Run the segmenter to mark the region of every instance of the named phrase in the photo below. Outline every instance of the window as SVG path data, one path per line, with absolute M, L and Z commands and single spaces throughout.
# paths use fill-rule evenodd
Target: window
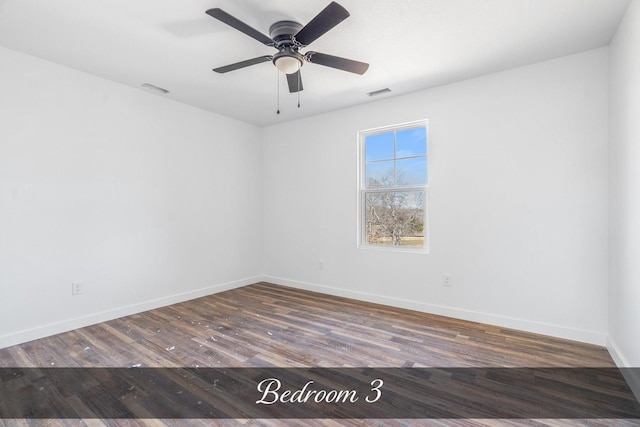
M 427 145 L 427 120 L 407 124 L 359 132 L 359 247 L 399 249 L 425 252 L 428 248 L 427 227 L 428 154 Z

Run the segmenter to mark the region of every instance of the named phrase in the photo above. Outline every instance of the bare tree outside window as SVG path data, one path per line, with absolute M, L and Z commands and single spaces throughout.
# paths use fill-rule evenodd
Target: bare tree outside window
M 424 220 L 425 215 L 424 204 L 424 192 L 373 192 L 366 195 L 365 207 L 366 243 L 370 244 L 393 245 L 424 246 L 424 231 L 425 227 Z

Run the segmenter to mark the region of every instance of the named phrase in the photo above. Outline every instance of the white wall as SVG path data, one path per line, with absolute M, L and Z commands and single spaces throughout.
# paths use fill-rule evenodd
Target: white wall
M 275 126 L 263 130 L 24 55 L 0 48 L 0 301 L 0 347 L 106 319 L 248 283 L 263 278 L 279 283 L 602 344 L 607 336 L 607 217 L 608 48 L 602 49 Z M 386 252 L 356 249 L 356 130 L 425 118 L 430 119 L 430 255 Z M 84 295 L 70 296 L 72 281 L 83 281 Z M 442 287 L 442 273 L 453 273 L 453 287 Z M 317 268 L 321 258 L 326 269 Z
M 263 266 L 267 279 L 279 283 L 591 342 L 605 344 L 607 331 L 607 227 L 608 49 L 601 49 L 385 100 L 263 129 Z M 390 253 L 356 248 L 356 131 L 425 118 L 430 120 L 430 254 Z M 442 287 L 442 273 L 453 274 L 453 287 Z M 324 260 L 325 270 L 319 270 L 319 259 Z
M 130 313 L 253 282 L 260 273 L 261 247 L 260 133 L 257 128 L 9 50 L 0 47 L 0 303 L 0 347 Z M 71 282 L 82 281 L 85 294 L 71 297 Z
M 610 47 L 610 144 L 609 167 L 610 221 L 609 318 L 610 350 L 621 366 L 640 367 L 640 95 L 640 1 L 632 1 Z M 640 377 L 636 386 L 640 392 Z

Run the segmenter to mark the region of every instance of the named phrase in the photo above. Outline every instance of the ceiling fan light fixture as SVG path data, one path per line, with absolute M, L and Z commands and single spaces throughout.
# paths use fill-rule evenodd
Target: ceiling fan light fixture
M 282 55 L 274 58 L 274 63 L 278 70 L 285 74 L 291 74 L 295 73 L 301 68 L 302 62 L 298 58 L 294 56 Z

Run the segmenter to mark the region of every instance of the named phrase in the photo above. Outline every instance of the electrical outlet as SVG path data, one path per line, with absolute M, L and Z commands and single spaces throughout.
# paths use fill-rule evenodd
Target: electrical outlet
M 450 287 L 452 286 L 452 275 L 450 274 L 444 274 L 443 277 L 443 286 Z
M 325 268 L 325 261 L 323 259 L 319 259 L 318 264 L 318 269 L 320 270 L 324 270 Z
M 81 295 L 83 292 L 82 282 L 72 282 L 72 295 Z

